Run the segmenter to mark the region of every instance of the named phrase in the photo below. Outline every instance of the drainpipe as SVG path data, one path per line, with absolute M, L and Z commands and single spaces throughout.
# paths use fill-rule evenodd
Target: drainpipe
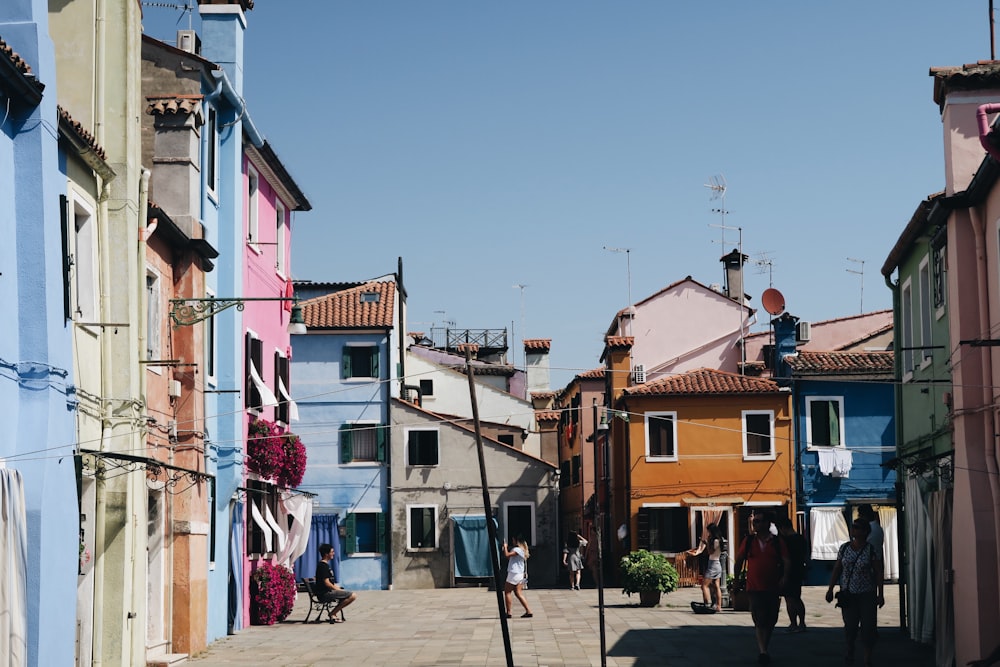
M 982 146 L 992 158 L 1000 162 L 1000 148 L 994 146 L 990 138 L 991 130 L 988 118 L 988 114 L 1000 112 L 1000 104 L 994 103 L 980 105 L 977 109 L 977 120 L 979 131 L 979 139 Z
M 898 582 L 899 598 L 900 627 L 907 628 L 907 607 L 906 588 L 908 584 L 908 552 L 903 546 L 907 540 L 907 524 L 905 508 L 905 485 L 899 480 L 905 472 L 900 465 L 896 471 L 896 507 L 897 515 L 902 515 L 904 520 L 898 522 L 897 556 L 901 566 Z M 903 407 L 900 384 L 894 387 L 894 426 L 897 455 L 903 439 Z M 901 308 L 898 284 L 893 282 L 890 275 L 884 275 L 884 281 L 892 294 L 893 312 L 893 322 L 900 322 Z M 894 363 L 894 378 L 902 378 L 902 358 L 899 347 L 899 337 L 894 333 L 893 339 Z

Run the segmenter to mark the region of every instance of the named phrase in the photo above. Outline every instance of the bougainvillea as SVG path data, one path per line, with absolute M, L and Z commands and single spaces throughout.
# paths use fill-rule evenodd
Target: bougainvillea
M 282 436 L 284 454 L 282 464 L 276 475 L 276 480 L 278 484 L 287 488 L 297 487 L 302 481 L 306 467 L 306 450 L 299 437 L 291 433 L 287 433 Z
M 276 425 L 263 419 L 255 419 L 250 422 L 248 433 L 248 451 L 247 466 L 250 471 L 256 473 L 265 479 L 271 479 L 277 474 L 281 467 L 285 456 L 283 440 Z
M 289 569 L 280 565 L 275 565 L 270 561 L 263 561 L 251 576 L 252 590 L 251 620 L 254 624 L 263 625 L 270 625 L 285 620 L 292 611 L 296 595 L 296 585 L 294 573 Z

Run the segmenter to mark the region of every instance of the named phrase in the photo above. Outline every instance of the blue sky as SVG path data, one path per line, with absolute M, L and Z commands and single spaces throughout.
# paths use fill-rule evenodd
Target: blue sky
M 727 181 L 725 225 L 742 228 L 743 252 L 750 256 L 745 285 L 763 331 L 768 321 L 759 301 L 771 278 L 792 314 L 813 322 L 892 306 L 879 269 L 920 199 L 943 188 L 942 130 L 928 69 L 990 58 L 987 0 L 878 0 L 719 2 L 668 0 L 506 0 L 500 3 L 471 0 L 257 0 L 247 19 L 245 85 L 250 114 L 314 206 L 294 220 L 293 277 L 321 281 L 354 281 L 391 273 L 402 256 L 411 332 L 453 321 L 458 328 L 512 328 L 512 360 L 521 362 L 521 336 L 551 338 L 552 387 L 558 390 L 578 372 L 598 367 L 604 332 L 631 292 L 633 303 L 688 275 L 706 284 L 724 282 L 720 257 L 737 246 L 737 230 L 724 231 L 707 183 L 719 175 Z M 181 13 L 172 8 L 146 7 L 146 33 L 172 43 Z M 630 282 L 624 255 L 603 247 L 630 248 Z

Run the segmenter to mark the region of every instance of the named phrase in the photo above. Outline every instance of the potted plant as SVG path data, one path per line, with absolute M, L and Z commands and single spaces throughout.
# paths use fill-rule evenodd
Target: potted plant
M 676 589 L 679 578 L 677 570 L 665 555 L 641 549 L 630 553 L 623 557 L 620 563 L 622 592 L 627 595 L 638 593 L 640 597 L 640 606 L 649 607 L 658 605 L 662 593 L 668 593 Z

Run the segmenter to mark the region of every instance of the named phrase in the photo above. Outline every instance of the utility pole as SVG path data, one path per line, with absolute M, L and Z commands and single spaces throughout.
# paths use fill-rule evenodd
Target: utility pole
M 520 336 L 522 352 L 522 366 L 526 374 L 527 371 L 526 356 L 526 352 L 524 348 L 525 328 L 525 312 L 524 289 L 529 286 L 526 284 L 516 284 L 512 287 L 520 290 L 520 307 L 521 327 Z
M 598 411 L 597 400 L 596 397 L 593 401 L 593 428 L 594 458 L 593 462 L 594 476 L 594 516 L 595 538 L 597 545 L 597 574 L 601 667 L 606 667 L 606 643 L 603 568 L 603 544 L 602 531 L 603 517 L 601 497 L 599 493 L 600 481 L 598 470 L 598 463 L 600 455 L 600 438 L 602 434 L 607 439 L 608 431 L 608 425 L 603 423 L 603 430 L 598 421 Z
M 623 253 L 626 255 L 628 299 L 627 306 L 628 315 L 627 320 L 627 332 L 622 331 L 623 335 L 629 336 L 633 336 L 633 325 L 634 311 L 631 293 L 630 248 L 621 248 L 604 246 L 603 249 L 615 253 Z M 629 350 L 629 372 L 631 373 L 634 365 L 632 362 L 632 348 L 630 345 Z
M 863 302 L 864 280 L 864 260 L 855 259 L 848 257 L 847 260 L 860 265 L 860 270 L 848 268 L 846 271 L 860 276 L 861 289 L 860 313 L 864 314 Z

